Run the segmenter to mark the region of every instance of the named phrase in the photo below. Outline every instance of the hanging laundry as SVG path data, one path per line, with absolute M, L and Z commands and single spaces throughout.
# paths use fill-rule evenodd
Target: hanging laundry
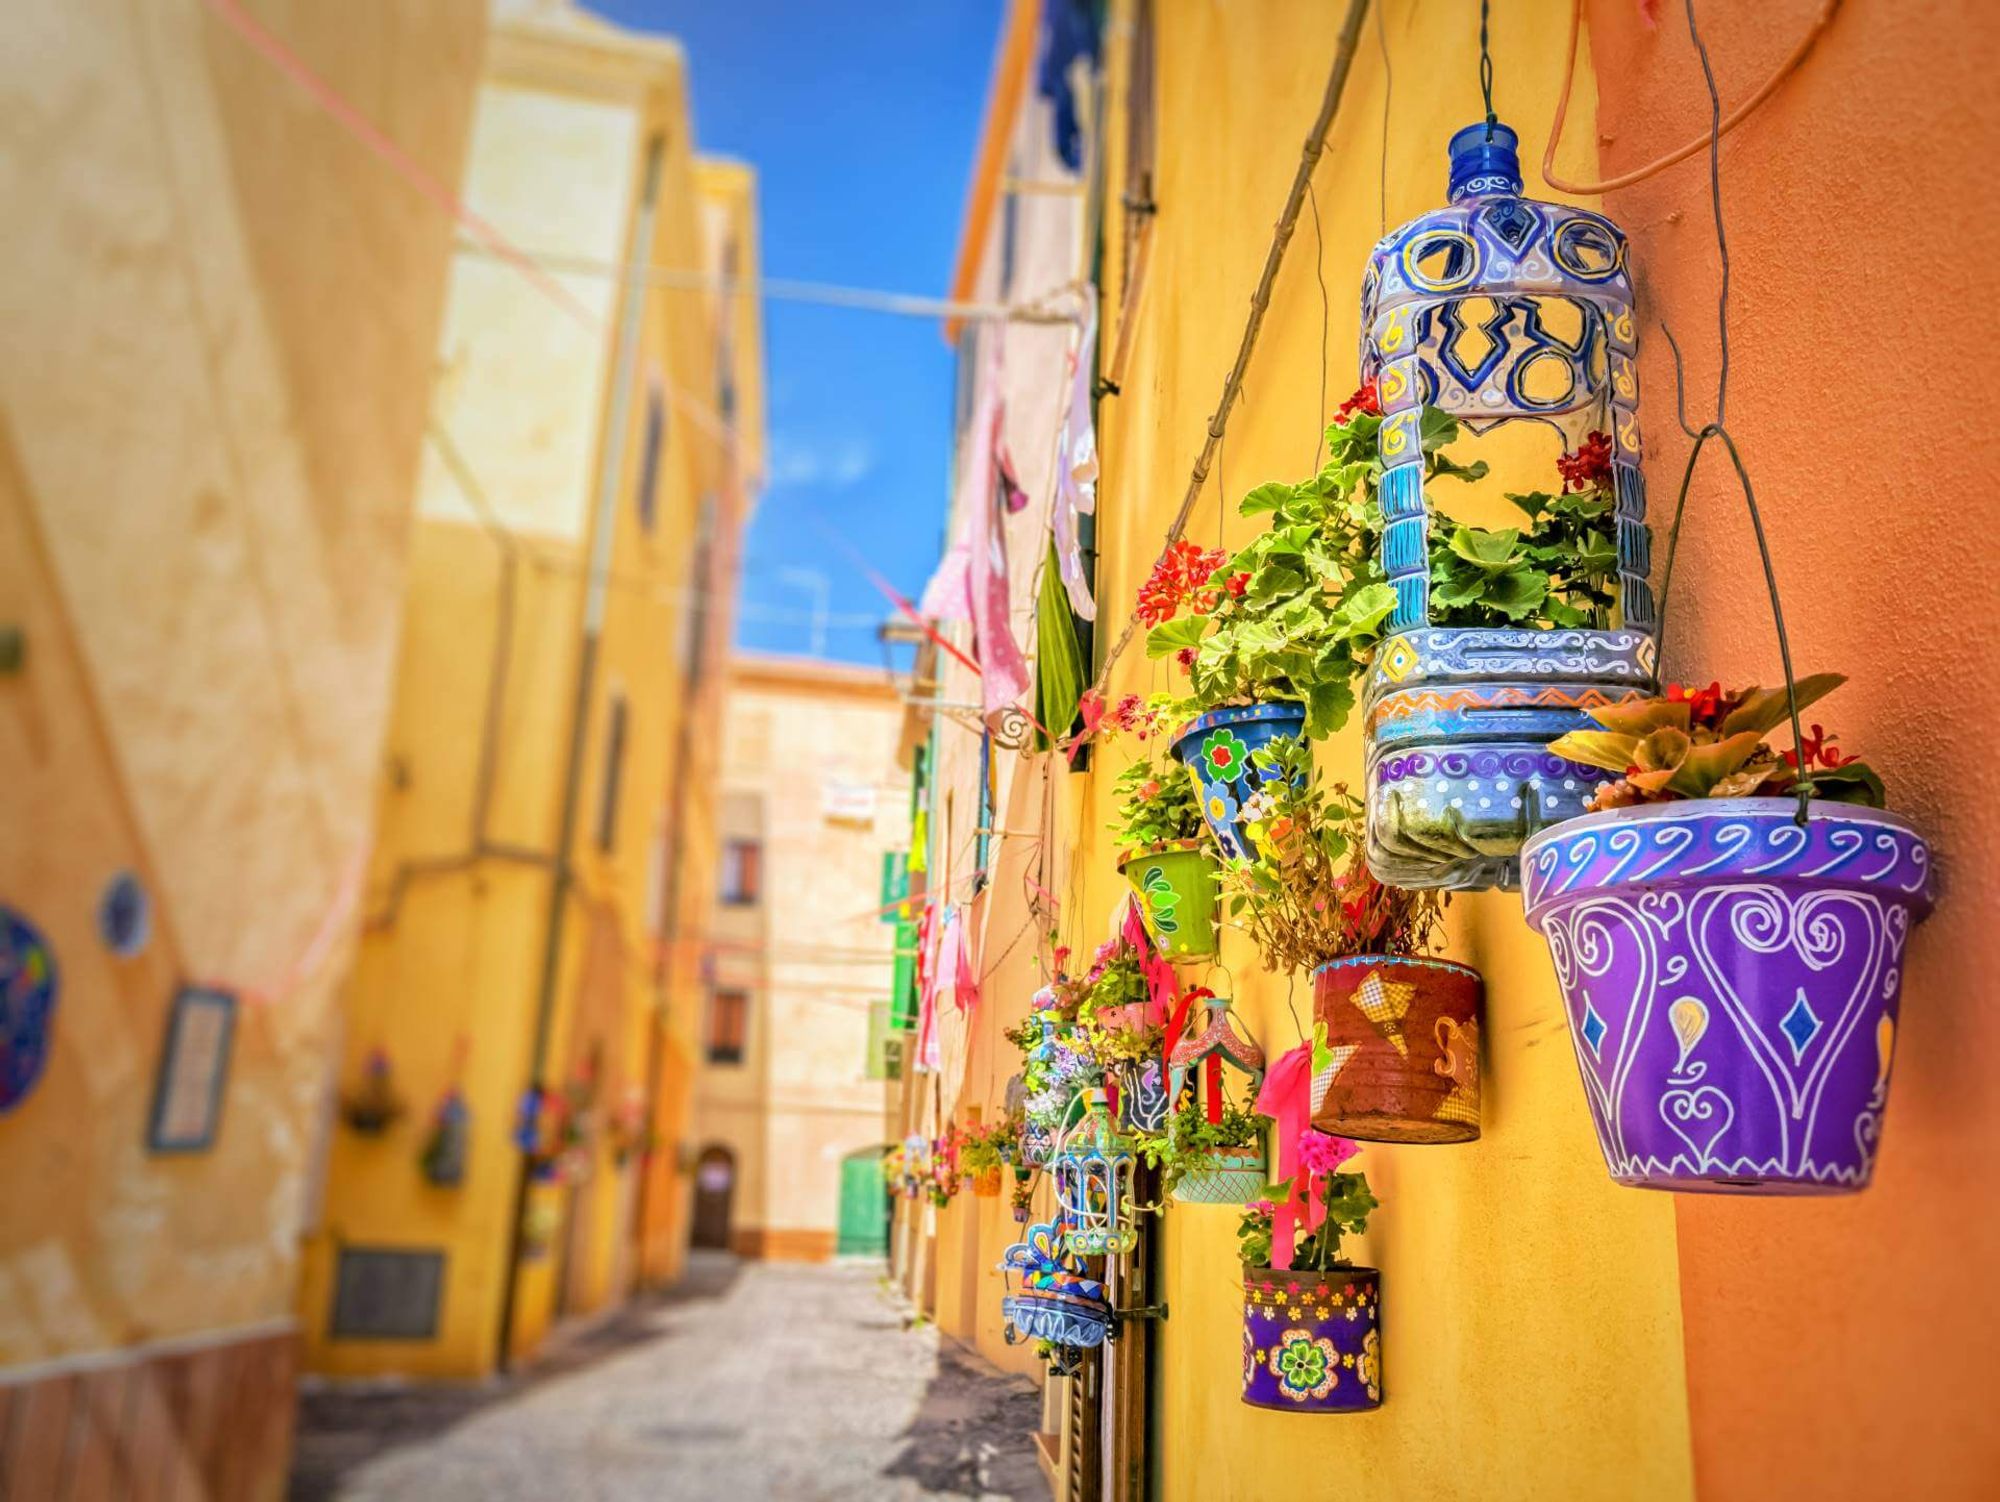
M 948 909 L 940 922 L 935 905 L 926 908 L 920 927 L 918 947 L 919 1009 L 915 1056 L 915 1068 L 936 1072 L 941 1067 L 941 1052 L 936 1026 L 936 1008 L 941 954 L 946 952 L 942 941 L 954 929 L 957 919 L 956 909 Z
M 946 949 L 946 955 L 954 967 L 953 994 L 954 1003 L 961 1014 L 970 1012 L 979 1002 L 979 981 L 971 956 L 967 925 L 961 921 L 956 924 L 956 932 Z
M 961 510 L 960 533 L 926 586 L 920 606 L 921 613 L 933 621 L 971 621 L 974 633 L 974 652 L 981 670 L 983 707 L 988 717 L 1016 704 L 1029 685 L 1028 667 L 1011 631 L 1009 585 L 1001 483 L 1011 484 L 1012 467 L 1005 454 L 1002 433 L 1003 408 L 997 366 L 981 380 L 981 394 L 967 430 L 958 488 Z
M 1042 49 L 1037 71 L 1037 91 L 1053 105 L 1053 141 L 1056 152 L 1070 172 L 1080 171 L 1083 164 L 1083 141 L 1080 110 L 1071 65 L 1082 59 L 1094 69 L 1099 61 L 1103 20 L 1103 0 L 1049 0 L 1043 13 Z
M 1071 355 L 1069 396 L 1058 437 L 1055 493 L 1052 505 L 1052 526 L 1060 577 L 1074 613 L 1083 620 L 1095 620 L 1096 609 L 1082 555 L 1079 516 L 1094 515 L 1099 467 L 1093 415 L 1093 388 L 1098 312 L 1095 288 L 1087 283 L 1082 291 L 1086 306 L 1080 337 Z

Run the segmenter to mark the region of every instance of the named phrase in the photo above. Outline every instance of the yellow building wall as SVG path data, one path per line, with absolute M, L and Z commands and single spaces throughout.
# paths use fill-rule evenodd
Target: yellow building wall
M 1387 1403 L 1378 1412 L 1312 1422 L 1251 1409 L 1240 1402 L 1241 1279 L 1229 1210 L 1177 1205 L 1164 1219 L 1164 1296 L 1172 1315 L 1157 1327 L 1156 1466 L 1165 1497 L 1267 1497 L 1281 1487 L 1388 1502 L 1444 1496 L 1601 1498 L 1689 1496 L 1692 1484 L 1672 1201 L 1613 1188 L 1597 1154 L 1544 948 L 1521 921 L 1518 896 L 1489 892 L 1453 905 L 1449 952 L 1483 970 L 1489 995 L 1483 1138 L 1460 1147 L 1367 1146 L 1360 1160 L 1384 1206 L 1351 1254 L 1384 1270 Z M 1194 1 L 1156 5 L 1156 202 L 1146 282 L 1130 310 L 1118 284 L 1126 216 L 1106 217 L 1106 349 L 1126 316 L 1136 317 L 1121 393 L 1101 402 L 1098 519 L 1100 640 L 1115 635 L 1160 548 L 1238 344 L 1247 304 L 1331 64 L 1342 6 L 1267 0 L 1252 23 L 1234 7 Z M 1218 463 L 1186 534 L 1205 546 L 1239 546 L 1253 534 L 1232 503 L 1259 482 L 1308 474 L 1319 427 L 1356 382 L 1358 287 L 1367 252 L 1382 230 L 1443 201 L 1448 133 L 1478 116 L 1476 29 L 1470 9 L 1391 2 L 1381 12 L 1395 79 L 1385 145 L 1383 72 L 1371 19 L 1315 182 L 1319 219 L 1303 213 Z M 1083 967 L 1124 894 L 1109 833 L 1112 782 L 1134 752 L 1130 742 L 1098 748 L 1086 772 L 1054 767 L 1061 937 Z M 1500 114 L 1523 134 L 1522 158 L 1537 161 L 1555 97 L 1566 4 L 1532 0 L 1493 30 Z M 1295 1044 L 1311 1010 L 1309 978 L 1265 975 L 1247 940 L 1230 931 L 1211 983 L 1234 994 L 1239 1013 L 1274 1056 Z M 997 1030 L 1023 1016 L 1038 972 L 989 989 L 969 1035 L 946 1019 L 945 1110 L 997 1100 L 988 1051 L 1012 1052 Z M 1010 1356 L 946 1285 L 965 1208 L 940 1217 L 937 1316 L 998 1358 Z M 1122 185 L 1128 4 L 1113 7 L 1108 182 Z M 998 881 L 982 918 L 989 965 L 1024 914 L 1018 881 Z M 1135 642 L 1113 671 L 1107 696 L 1165 688 L 1166 672 Z M 1567 166 L 1591 170 L 1592 79 L 1579 76 Z M 1326 773 L 1359 784 L 1359 717 L 1319 750 Z M 1007 825 L 1037 827 L 1032 774 L 1017 766 Z M 934 849 L 955 850 L 969 828 L 964 774 L 947 782 L 956 812 Z M 977 686 L 948 666 L 942 696 L 966 699 Z
M 611 431 L 625 299 L 611 271 L 626 260 L 708 270 L 714 212 L 738 235 L 754 235 L 753 182 L 740 168 L 704 177 L 694 159 L 679 49 L 560 12 L 501 24 L 494 34 L 468 175 L 471 206 L 525 249 L 576 258 L 553 297 L 480 247 L 460 247 L 441 350 L 396 705 L 380 794 L 380 838 L 370 881 L 373 920 L 347 992 L 343 1081 L 356 1081 L 371 1048 L 386 1049 L 411 1110 L 382 1137 L 335 1132 L 325 1209 L 302 1296 L 310 1365 L 332 1373 L 478 1377 L 496 1364 L 521 1157 L 513 1141 L 518 1103 L 529 1082 L 576 700 L 607 443 L 612 471 L 601 620 L 577 757 L 576 819 L 541 1083 L 587 1100 L 586 1125 L 561 1182 L 530 1186 L 530 1218 L 552 1206 L 558 1222 L 551 1246 L 520 1264 L 507 1355 L 530 1358 L 556 1320 L 592 1314 L 679 1267 L 679 1126 L 686 1114 L 685 1048 L 674 1020 L 691 1010 L 693 972 L 665 934 L 665 910 L 713 865 L 712 833 L 697 815 L 710 765 L 694 754 L 727 639 L 736 537 L 753 479 L 714 414 L 718 385 L 716 316 L 705 294 L 643 292 L 627 410 Z M 427 1341 L 335 1339 L 329 1328 L 341 1245 L 441 1248 L 448 1260 L 436 1338 Z M 456 1075 L 471 1112 L 473 1153 L 462 1186 L 431 1187 L 418 1167 L 433 1109 Z M 650 1107 L 652 1152 L 619 1150 L 608 1120 L 627 1103 Z M 650 406 L 659 405 L 662 436 L 651 526 L 638 501 Z M 652 236 L 635 246 L 650 140 L 662 141 Z M 760 387 L 761 346 L 753 314 L 737 332 L 739 386 Z M 604 824 L 614 703 L 626 707 L 615 814 Z M 705 503 L 713 543 L 699 572 L 696 540 Z
M 23 670 L 0 679 L 0 902 L 23 912 L 51 942 L 60 979 L 51 1058 L 42 1080 L 0 1126 L 0 1383 L 33 1385 L 68 1361 L 172 1339 L 204 1352 L 279 1331 L 280 1363 L 238 1414 L 247 1431 L 263 1406 L 286 1409 L 269 1461 L 282 1474 L 289 1417 L 288 1330 L 338 983 L 357 920 L 339 897 L 369 840 L 370 791 L 388 703 L 422 421 L 452 226 L 203 7 L 77 3 L 17 17 L 0 65 L 8 106 L 7 354 L 0 373 L 0 617 L 26 633 Z M 485 13 L 477 0 L 449 0 L 415 15 L 383 0 L 329 10 L 287 0 L 254 0 L 244 8 L 444 182 L 456 181 L 465 151 Z M 162 1157 L 145 1145 L 172 997 L 182 983 L 218 984 L 239 994 L 216 1142 L 206 1151 Z M 92 914 L 106 882 L 121 868 L 139 874 L 152 897 L 152 939 L 137 958 L 116 959 L 99 940 Z M 79 1466 L 108 1435 L 78 1423 Z

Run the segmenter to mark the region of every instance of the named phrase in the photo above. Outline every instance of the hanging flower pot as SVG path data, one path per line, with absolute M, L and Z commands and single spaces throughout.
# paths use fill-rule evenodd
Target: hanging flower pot
M 1000 1165 L 995 1164 L 978 1171 L 970 1176 L 971 1189 L 975 1197 L 985 1199 L 998 1198 L 1002 1185 L 1002 1170 Z
M 1173 755 L 1190 771 L 1201 806 L 1201 812 L 1226 860 L 1241 861 L 1251 853 L 1247 826 L 1254 811 L 1246 816 L 1244 809 L 1268 775 L 1252 765 L 1252 754 L 1275 739 L 1300 736 L 1305 726 L 1305 708 L 1297 702 L 1226 706 L 1199 716 L 1183 727 L 1172 744 Z
M 1291 1412 L 1352 1412 L 1380 1407 L 1383 1394 L 1379 1272 L 1371 1267 L 1340 1267 L 1326 1271 L 1244 1268 L 1243 1349 L 1243 1401 L 1249 1405 Z
M 1403 1143 L 1457 1143 L 1479 1137 L 1479 1024 L 1484 985 L 1478 972 L 1459 964 L 1421 956 L 1361 954 L 1323 964 L 1313 972 L 1316 1019 L 1324 1024 L 1333 1061 L 1331 1077 L 1311 1120 L 1321 1130 L 1358 1140 Z
M 1258 1199 L 1267 1184 L 1264 1150 L 1261 1141 L 1250 1147 L 1206 1149 L 1197 1165 L 1187 1168 L 1175 1184 L 1172 1192 L 1175 1199 L 1187 1203 L 1245 1205 Z
M 1119 1111 L 1127 1127 L 1136 1133 L 1153 1134 L 1163 1130 L 1169 1114 L 1170 1103 L 1165 1070 L 1159 1058 L 1154 1057 L 1141 1061 L 1123 1061 L 1117 1067 Z
M 1253 1099 L 1262 1080 L 1265 1056 L 1256 1041 L 1237 1029 L 1229 1001 L 1201 990 L 1190 992 L 1169 1034 L 1178 1034 L 1187 1009 L 1197 1000 L 1205 1001 L 1208 1013 L 1200 1031 L 1177 1041 L 1170 1049 L 1169 1097 L 1182 1104 L 1169 1122 L 1164 1140 L 1150 1148 L 1147 1155 L 1163 1168 L 1165 1182 L 1174 1200 L 1187 1203 L 1244 1205 L 1259 1198 L 1268 1181 L 1263 1133 L 1256 1117 L 1231 1103 L 1225 1088 L 1224 1065 L 1246 1077 L 1245 1100 Z
M 1009 1247 L 999 1265 L 1005 1287 L 1010 1273 L 1015 1283 L 1002 1298 L 1003 1338 L 1009 1345 L 1025 1340 L 1048 1342 L 1047 1357 L 1051 1372 L 1070 1375 L 1079 1369 L 1083 1351 L 1101 1345 L 1111 1331 L 1113 1315 L 1103 1282 L 1087 1277 L 1082 1260 L 1067 1241 L 1060 1223 L 1032 1225 L 1024 1240 Z
M 1600 1145 L 1614 1180 L 1644 1187 L 1770 1193 L 1854 1190 L 1870 1181 L 1886 1103 L 1908 933 L 1931 908 L 1928 846 L 1903 820 L 1878 809 L 1817 803 L 1802 827 L 1792 799 L 1753 796 L 1643 805 L 1590 814 L 1541 833 L 1522 852 L 1526 919 L 1548 940 Z
M 360 1084 L 340 1096 L 341 1117 L 351 1129 L 363 1136 L 380 1136 L 404 1114 L 405 1104 L 394 1083 L 391 1061 L 385 1050 L 376 1047 L 366 1057 Z
M 1145 847 L 1121 861 L 1119 867 L 1137 896 L 1146 930 L 1161 953 L 1172 960 L 1211 956 L 1217 950 L 1216 865 L 1203 840 L 1191 839 Z
M 1513 130 L 1482 123 L 1456 133 L 1450 144 L 1449 204 L 1386 235 L 1372 255 L 1362 288 L 1363 367 L 1378 413 L 1355 423 L 1380 461 L 1381 563 L 1397 597 L 1387 636 L 1373 655 L 1363 698 L 1369 861 L 1381 881 L 1402 887 L 1484 888 L 1514 885 L 1522 840 L 1580 811 L 1600 775 L 1550 756 L 1547 743 L 1586 724 L 1583 710 L 1653 691 L 1655 640 L 1637 404 L 1636 330 L 1624 235 L 1592 210 L 1526 199 Z M 1555 428 L 1567 450 L 1556 474 L 1517 486 L 1526 525 L 1494 530 L 1456 525 L 1433 510 L 1429 481 L 1484 476 L 1485 464 L 1456 465 L 1441 452 L 1463 424 L 1478 432 L 1523 419 Z

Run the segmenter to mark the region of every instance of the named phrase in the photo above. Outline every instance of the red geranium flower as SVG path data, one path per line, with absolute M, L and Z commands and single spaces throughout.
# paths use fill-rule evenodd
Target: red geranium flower
M 1381 412 L 1377 383 L 1371 379 L 1359 387 L 1338 409 L 1335 420 L 1338 424 L 1345 424 L 1357 413 L 1379 416 Z
M 1577 451 L 1559 456 L 1557 465 L 1567 491 L 1589 491 L 1609 488 L 1612 484 L 1611 441 L 1608 435 L 1600 431 L 1592 431 Z
M 1227 555 L 1221 549 L 1205 550 L 1194 543 L 1183 539 L 1174 543 L 1161 555 L 1148 579 L 1138 592 L 1137 615 L 1148 626 L 1158 625 L 1173 618 L 1184 606 L 1195 602 L 1197 595 L 1226 561 Z

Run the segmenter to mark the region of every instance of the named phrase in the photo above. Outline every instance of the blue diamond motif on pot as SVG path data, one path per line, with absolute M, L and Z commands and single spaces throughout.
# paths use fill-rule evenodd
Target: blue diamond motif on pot
M 1779 1024 L 1793 1047 L 1795 1063 L 1801 1061 L 1805 1050 L 1822 1026 L 1822 1021 L 1811 1009 L 1801 988 L 1792 1007 Z
M 1581 1028 L 1582 1035 L 1594 1055 L 1600 1055 L 1601 1043 L 1608 1029 L 1608 1024 L 1595 1010 L 1594 1006 L 1586 1000 L 1586 1013 Z

